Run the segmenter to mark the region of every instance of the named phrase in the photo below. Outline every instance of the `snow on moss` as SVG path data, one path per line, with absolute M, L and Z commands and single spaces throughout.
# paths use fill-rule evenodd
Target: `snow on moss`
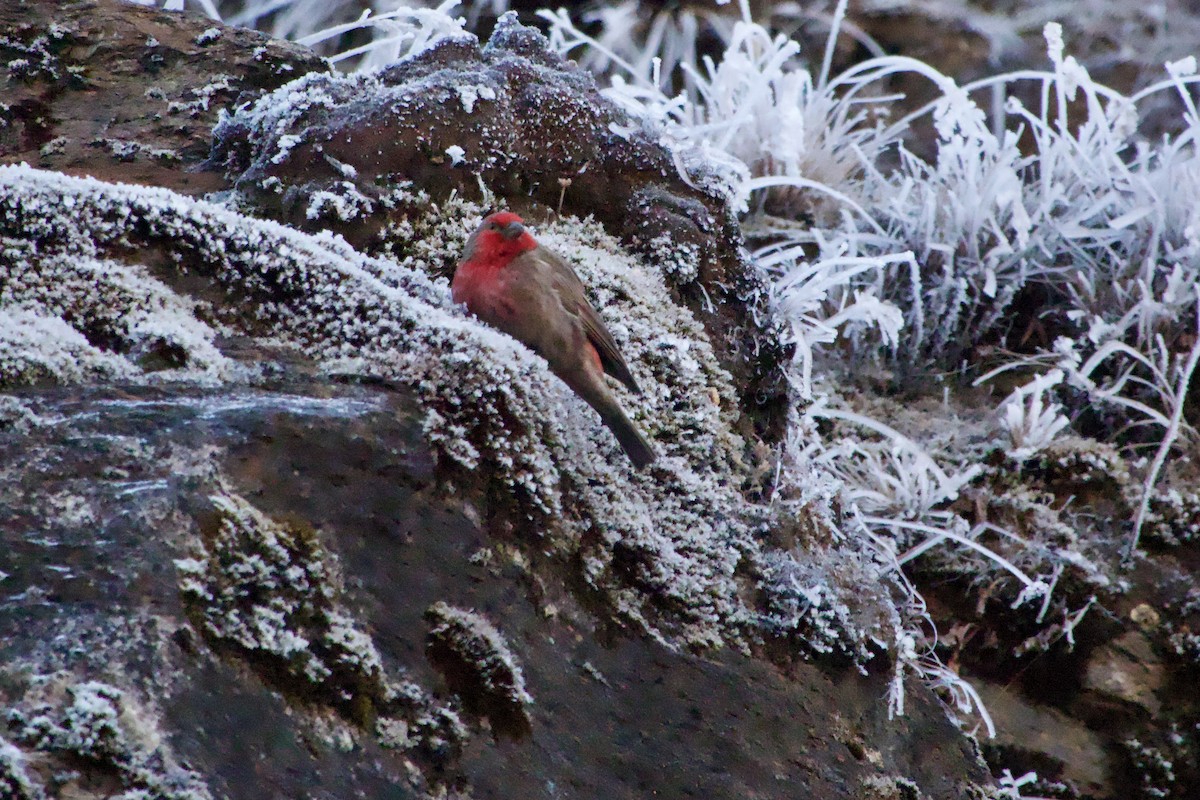
M 407 268 L 431 275 L 451 275 L 470 233 L 488 211 L 485 206 L 455 195 L 437 202 L 424 190 L 417 189 L 407 182 L 392 188 L 386 197 L 392 208 L 403 211 L 392 215 L 380 236 L 378 244 L 379 253 Z
M 315 118 L 320 119 L 334 111 L 349 99 L 365 92 L 370 93 L 382 92 L 386 89 L 377 73 L 360 73 L 348 76 L 337 76 L 327 73 L 311 72 L 271 92 L 266 99 L 239 107 L 233 116 L 222 109 L 213 132 L 219 142 L 233 126 L 255 129 L 261 133 L 261 141 L 270 143 L 270 149 L 256 154 L 258 162 L 279 164 L 286 159 L 291 149 L 303 141 L 303 136 L 288 131 L 304 130 L 303 122 Z
M 525 707 L 533 703 L 533 698 L 526 689 L 524 676 L 520 664 L 500 632 L 485 618 L 476 612 L 457 608 L 440 601 L 429 608 L 425 615 L 431 626 L 428 638 L 431 659 L 442 667 L 454 690 L 462 696 L 465 703 L 477 712 L 490 717 L 493 725 L 528 729 L 529 721 Z
M 375 209 L 375 203 L 368 197 L 359 192 L 352 182 L 344 181 L 334 185 L 328 190 L 315 192 L 310 196 L 305 215 L 308 220 L 330 219 L 345 222 L 370 215 Z
M 720 365 L 703 328 L 688 311 L 674 303 L 662 278 L 627 253 L 595 223 L 569 219 L 533 228 L 542 245 L 569 256 L 569 260 L 588 288 L 591 296 L 644 392 L 641 396 L 622 395 L 631 415 L 653 440 L 671 444 L 670 455 L 684 455 L 689 466 L 707 473 L 737 473 L 745 443 L 732 430 L 738 419 L 738 400 L 730 376 Z
M 416 685 L 389 675 L 372 638 L 339 602 L 341 580 L 334 557 L 323 548 L 315 531 L 273 521 L 239 496 L 226 493 L 211 496 L 212 510 L 193 557 L 176 560 L 182 594 L 189 602 L 206 636 L 218 643 L 235 648 L 266 667 L 265 675 L 281 688 L 334 706 L 352 721 L 363 724 L 371 720 L 390 720 L 414 731 L 408 739 L 412 746 L 442 747 L 442 742 L 457 746 L 463 735 L 457 717 L 434 704 Z
M 199 318 L 197 303 L 183 297 L 152 276 L 145 267 L 96 258 L 84 253 L 46 252 L 21 241 L 7 240 L 0 243 L 0 258 L 9 265 L 0 281 L 0 386 L 50 379 L 66 382 L 105 378 L 129 379 L 140 373 L 153 373 L 158 380 L 176 377 L 218 379 L 227 375 L 231 363 L 213 345 L 218 332 Z M 73 204 L 64 197 L 64 209 L 68 214 Z
M 802 552 L 774 550 L 767 551 L 762 556 L 764 609 L 758 619 L 763 628 L 775 635 L 794 636 L 800 652 L 814 655 L 835 654 L 849 658 L 860 665 L 872 659 L 886 644 L 892 632 L 901 627 L 901 619 L 890 595 L 894 582 L 883 565 L 840 547 L 813 547 Z
M 123 797 L 155 797 L 164 800 L 209 800 L 212 796 L 200 776 L 179 763 L 158 728 L 155 715 L 131 694 L 100 681 L 75 681 L 69 673 L 35 676 L 31 690 L 7 712 L 8 730 L 21 749 L 0 740 L 0 788 L 15 785 L 17 798 L 37 798 L 45 795 L 41 782 L 56 786 L 55 796 L 82 792 L 78 772 L 63 770 L 51 775 L 36 774 L 47 766 L 46 754 L 74 765 L 81 759 L 88 763 L 103 765 L 124 791 Z
M 476 471 L 507 494 L 541 540 L 536 546 L 581 564 L 584 580 L 616 617 L 669 641 L 703 647 L 741 638 L 752 616 L 740 598 L 737 567 L 758 552 L 757 533 L 771 526 L 775 509 L 748 504 L 740 489 L 755 474 L 737 433 L 737 396 L 702 327 L 687 310 L 674 303 L 660 271 L 630 256 L 595 223 L 567 219 L 544 225 L 531 221 L 535 234 L 575 265 L 644 391 L 640 398 L 615 388 L 632 417 L 654 441 L 661 460 L 644 473 L 635 473 L 600 420 L 524 346 L 468 317 L 451 303 L 444 276 L 483 209 L 454 199 L 437 203 L 415 191 L 404 200 L 406 214 L 387 229 L 382 247 L 389 258 L 367 257 L 331 233 L 312 235 L 158 189 L 118 186 L 17 167 L 0 168 L 0 209 L 13 217 L 17 229 L 51 253 L 100 259 L 116 248 L 126 255 L 132 245 L 169 246 L 171 255 L 191 274 L 214 282 L 230 301 L 211 307 L 214 324 L 292 344 L 334 372 L 385 377 L 411 387 L 425 410 L 428 439 L 444 468 Z M 313 671 L 304 679 L 320 684 L 329 659 L 311 660 L 282 611 L 269 605 L 234 618 L 241 625 L 233 639 Z
M 1200 541 L 1200 492 L 1191 486 L 1180 487 L 1168 486 L 1157 492 L 1151 500 L 1146 520 L 1146 534 L 1153 540 L 1162 544 L 1175 545 Z

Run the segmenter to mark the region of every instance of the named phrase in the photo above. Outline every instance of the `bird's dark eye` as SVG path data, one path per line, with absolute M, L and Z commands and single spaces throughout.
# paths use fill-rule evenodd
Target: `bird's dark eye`
M 499 229 L 500 226 L 495 222 L 491 222 L 488 227 L 489 229 L 494 231 Z

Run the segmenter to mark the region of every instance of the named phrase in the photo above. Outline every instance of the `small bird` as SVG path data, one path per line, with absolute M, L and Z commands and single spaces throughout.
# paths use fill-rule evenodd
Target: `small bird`
M 450 285 L 455 303 L 464 303 L 471 314 L 520 341 L 547 360 L 552 371 L 596 411 L 638 469 L 656 460 L 652 446 L 630 421 L 605 381 L 605 372 L 639 395 L 640 390 L 606 326 L 586 297 L 582 281 L 563 259 L 538 243 L 524 225 L 521 217 L 511 212 L 498 212 L 486 217 L 470 237 Z

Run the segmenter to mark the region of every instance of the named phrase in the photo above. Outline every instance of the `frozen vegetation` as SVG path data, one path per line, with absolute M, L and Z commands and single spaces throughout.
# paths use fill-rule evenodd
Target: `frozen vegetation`
M 774 279 L 776 308 L 788 323 L 796 349 L 792 377 L 797 402 L 792 444 L 780 467 L 811 470 L 806 484 L 831 479 L 852 511 L 842 521 L 847 534 L 890 550 L 901 564 L 921 557 L 980 583 L 1007 572 L 1014 606 L 1026 605 L 1040 623 L 1054 606 L 1064 615 L 1058 635 L 1066 635 L 1090 602 L 1087 587 L 1109 587 L 1120 565 L 1078 515 L 1056 509 L 1031 487 L 999 485 L 1035 463 L 1058 474 L 1056 480 L 1101 484 L 1130 517 L 1121 529 L 1123 557 L 1133 559 L 1146 526 L 1184 517 L 1190 481 L 1163 491 L 1164 467 L 1172 463 L 1185 473 L 1197 435 L 1186 403 L 1199 356 L 1195 137 L 1200 124 L 1192 98 L 1195 58 L 1168 63 L 1161 79 L 1129 97 L 1096 82 L 1066 48 L 1058 22 L 1044 24 L 1047 70 L 998 75 L 964 86 L 913 59 L 881 55 L 831 75 L 829 55 L 811 72 L 791 39 L 752 22 L 744 5 L 740 21 L 709 27 L 726 42 L 722 58 L 698 63 L 678 56 L 689 29 L 636 25 L 600 14 L 602 22 L 628 28 L 589 36 L 564 12 L 543 14 L 560 49 L 593 59 L 613 76 L 609 97 L 646 117 L 674 147 L 682 164 L 716 163 L 731 203 L 741 208 L 759 266 Z M 957 386 L 1007 386 L 996 417 L 957 442 L 896 422 L 897 408 L 864 409 L 853 374 L 865 369 L 889 376 L 900 390 L 932 377 L 946 386 L 942 415 L 954 417 Z M 918 110 L 892 114 L 879 86 L 897 72 L 910 72 L 934 84 L 940 99 Z M 1180 108 L 1174 135 L 1157 139 L 1139 136 L 1139 114 L 1165 94 Z M 905 136 L 921 118 L 930 118 L 938 140 L 931 162 L 909 153 Z M 1041 103 L 1026 108 L 1012 89 L 1033 84 Z M 991 507 L 982 519 L 963 508 L 970 497 Z M 651 52 L 630 53 L 630 33 L 638 31 Z M 1074 597 L 1054 593 L 1070 581 Z M 834 9 L 834 29 L 846 3 Z
M 193 557 L 177 560 L 181 591 L 199 619 L 203 633 L 223 646 L 235 648 L 274 672 L 276 683 L 303 698 L 326 701 L 359 725 L 373 723 L 382 741 L 389 746 L 435 752 L 457 748 L 466 734 L 453 711 L 438 706 L 415 684 L 389 675 L 372 638 L 337 601 L 341 578 L 334 558 L 322 549 L 315 531 L 277 524 L 235 494 L 212 495 L 208 515 L 213 529 L 202 531 Z
M 544 10 L 551 45 L 598 72 L 609 98 L 669 150 L 686 179 L 722 194 L 738 215 L 794 357 L 786 369 L 792 402 L 781 442 L 747 442 L 738 430 L 736 391 L 700 321 L 671 299 L 670 284 L 694 278 L 694 255 L 668 252 L 657 264 L 629 254 L 595 222 L 567 217 L 536 227 L 540 240 L 571 258 L 646 392 L 633 413 L 664 456 L 649 476 L 628 471 L 611 438 L 533 354 L 452 307 L 443 274 L 486 207 L 405 187 L 366 197 L 343 164 L 344 186 L 311 194 L 305 219 L 349 221 L 401 206 L 415 213 L 386 232 L 381 253 L 367 256 L 333 233 L 310 233 L 252 216 L 237 196 L 198 202 L 164 190 L 108 184 L 20 167 L 0 167 L 0 211 L 20 216 L 38 244 L 3 242 L 5 262 L 23 265 L 0 286 L 0 376 L 6 386 L 42 381 L 250 381 L 253 371 L 224 357 L 215 343 L 222 333 L 248 331 L 310 354 L 329 375 L 382 376 L 415 388 L 425 413 L 425 430 L 442 466 L 488 473 L 546 535 L 539 548 L 578 555 L 588 585 L 603 592 L 619 617 L 673 646 L 712 647 L 780 636 L 808 656 L 843 658 L 861 667 L 886 652 L 894 670 L 890 707 L 903 714 L 905 675 L 930 682 L 969 724 L 992 725 L 973 688 L 945 665 L 912 571 L 959 580 L 980 605 L 1020 620 L 1026 651 L 1068 641 L 1100 591 L 1115 591 L 1147 536 L 1167 545 L 1197 541 L 1199 497 L 1190 460 L 1199 441 L 1194 376 L 1200 357 L 1200 114 L 1194 102 L 1195 57 L 1165 63 L 1160 79 L 1129 95 L 1092 80 L 1056 19 L 1067 4 L 1023 4 L 1007 31 L 991 16 L 972 22 L 1000 50 L 1018 33 L 1043 32 L 1046 66 L 963 84 L 914 59 L 878 54 L 835 75 L 832 54 L 847 3 L 832 4 L 826 53 L 805 53 L 785 32 L 786 12 L 755 22 L 746 3 L 656 16 L 628 2 L 578 17 Z M 214 636 L 274 660 L 317 689 L 333 670 L 351 671 L 386 706 L 391 689 L 370 639 L 343 615 L 319 574 L 328 564 L 300 532 L 284 530 L 235 496 L 214 497 L 220 523 L 193 559 L 180 562 L 184 593 L 207 601 L 204 622 Z M 504 11 L 504 0 L 477 3 L 453 19 L 456 3 L 355 14 L 358 3 L 205 3 L 196 4 L 212 16 L 325 48 L 351 74 L 307 76 L 235 114 L 235 122 L 273 132 L 279 160 L 298 142 L 284 131 L 341 92 L 371 90 L 378 67 L 465 32 L 480 14 Z M 533 701 L 500 633 L 470 612 L 438 606 L 434 635 L 473 655 L 491 689 L 516 709 Z M 236 313 L 176 294 L 143 266 L 107 256 L 130 232 L 176 243 L 176 259 L 245 301 Z M 913 110 L 885 90 L 898 73 L 928 81 L 938 99 Z M 1169 137 L 1142 134 L 1144 117 L 1166 106 L 1179 109 Z M 912 153 L 911 129 L 929 123 L 937 140 L 932 160 Z M 0 740 L 0 778 L 19 783 L 22 769 Z M 749 564 L 762 604 L 742 600 L 739 569 Z M 487 87 L 456 87 L 463 108 L 490 101 Z M 724 52 L 701 58 L 699 33 L 716 35 Z M 1198 657 L 1194 633 L 1174 636 L 1180 653 Z M 248 605 L 237 587 L 249 580 L 267 595 Z M 765 531 L 787 531 L 794 545 L 769 544 Z M 479 157 L 456 146 L 445 151 L 454 164 Z M 1068 28 L 1086 33 L 1093 3 Z M 1022 780 L 1009 778 L 1005 791 L 1019 797 Z M 877 385 L 917 400 L 889 400 Z M 255 189 L 283 192 L 264 178 Z M 297 639 L 297 614 L 310 633 Z
M 154 717 L 126 692 L 98 681 L 75 682 L 69 674 L 40 676 L 23 702 L 7 710 L 6 719 L 9 736 L 32 750 L 85 761 L 93 760 L 114 765 L 121 798 L 162 798 L 166 800 L 211 800 L 212 795 L 200 777 L 177 761 L 171 749 L 154 726 Z M 39 800 L 47 796 L 27 772 L 28 757 L 7 741 L 0 739 L 0 786 L 6 797 L 16 800 Z
M 447 677 L 466 675 L 465 686 L 458 692 L 473 712 L 487 714 L 493 726 L 515 735 L 528 730 L 529 721 L 524 708 L 535 701 L 526 689 L 524 676 L 519 661 L 500 632 L 483 616 L 473 611 L 453 607 L 439 600 L 425 612 L 431 627 L 428 638 L 430 655 L 435 664 L 440 663 Z

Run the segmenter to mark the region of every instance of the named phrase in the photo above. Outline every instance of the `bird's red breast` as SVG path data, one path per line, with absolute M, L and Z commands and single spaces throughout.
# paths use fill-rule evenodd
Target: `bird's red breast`
M 468 242 L 464 256 L 457 268 L 451 284 L 453 301 L 457 303 L 465 303 L 473 313 L 480 314 L 475 306 L 492 305 L 497 295 L 503 293 L 504 283 L 501 272 L 517 255 L 538 248 L 537 242 L 524 227 L 522 217 L 512 212 L 498 212 L 486 217 Z

